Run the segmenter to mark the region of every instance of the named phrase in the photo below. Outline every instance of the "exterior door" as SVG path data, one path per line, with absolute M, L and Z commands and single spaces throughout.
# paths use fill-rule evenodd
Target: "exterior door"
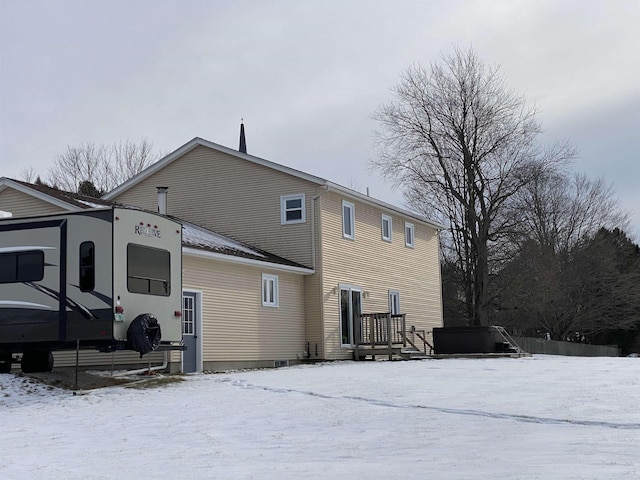
M 361 336 L 360 330 L 360 325 L 362 310 L 362 292 L 360 288 L 340 285 L 340 299 L 341 315 L 340 319 L 341 327 L 341 345 L 350 347 L 355 345 L 355 339 Z
M 199 321 L 198 323 L 199 314 L 197 300 L 197 294 L 192 292 L 183 292 L 182 336 L 183 342 L 186 348 L 182 353 L 182 369 L 183 373 L 189 373 L 198 371 L 198 367 L 197 363 L 199 343 L 198 333 Z
M 389 291 L 389 310 L 392 315 L 396 315 L 400 314 L 400 295 L 398 291 L 390 290 Z

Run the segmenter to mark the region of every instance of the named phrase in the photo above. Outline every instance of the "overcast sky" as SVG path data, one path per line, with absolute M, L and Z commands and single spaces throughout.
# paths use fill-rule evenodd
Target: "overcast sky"
M 539 107 L 545 143 L 568 138 L 581 152 L 573 168 L 612 183 L 624 207 L 634 211 L 632 230 L 640 239 L 640 6 L 639 0 L 575 1 L 511 0 L 495 1 L 415 0 L 231 1 L 165 0 L 0 0 L 0 176 L 20 178 L 24 168 L 33 167 L 42 177 L 66 146 L 88 142 L 111 144 L 123 140 L 149 139 L 157 150 L 167 154 L 196 136 L 237 149 L 240 119 L 245 121 L 248 153 L 363 191 L 368 187 L 373 197 L 402 206 L 404 199 L 367 166 L 374 152 L 372 134 L 377 125 L 370 117 L 378 106 L 392 99 L 390 90 L 403 70 L 415 63 L 427 65 L 455 46 L 471 47 L 486 64 L 499 64 L 508 84 Z

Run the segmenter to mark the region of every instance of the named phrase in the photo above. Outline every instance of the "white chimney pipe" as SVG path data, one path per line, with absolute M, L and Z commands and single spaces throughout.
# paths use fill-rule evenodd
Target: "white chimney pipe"
M 168 187 L 157 187 L 158 203 L 158 213 L 165 215 L 167 214 L 167 195 Z

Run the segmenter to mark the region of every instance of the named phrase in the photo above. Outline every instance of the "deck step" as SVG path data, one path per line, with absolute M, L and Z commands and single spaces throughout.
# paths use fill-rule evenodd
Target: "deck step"
M 404 360 L 420 360 L 430 358 L 422 351 L 412 347 L 403 347 L 397 346 L 392 349 L 392 355 L 396 358 L 400 358 Z M 380 347 L 375 349 L 360 349 L 357 353 L 357 358 L 354 350 L 354 360 L 364 360 L 368 357 L 376 356 L 381 358 L 389 356 L 389 349 L 387 348 Z
M 412 348 L 402 348 L 400 352 L 400 356 L 405 360 L 419 360 L 428 358 L 426 354 L 418 349 Z

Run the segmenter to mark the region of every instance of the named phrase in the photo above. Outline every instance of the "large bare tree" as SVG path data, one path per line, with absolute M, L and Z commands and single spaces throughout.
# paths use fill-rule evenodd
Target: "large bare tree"
M 48 183 L 64 190 L 78 192 L 81 186 L 91 185 L 95 187 L 95 191 L 104 193 L 114 188 L 138 173 L 157 160 L 159 156 L 153 152 L 152 144 L 147 139 L 142 139 L 138 144 L 127 140 L 113 145 L 98 145 L 91 143 L 85 143 L 78 146 L 68 146 L 64 153 L 57 155 L 54 165 L 50 168 L 47 179 Z
M 488 325 L 490 261 L 502 238 L 513 231 L 517 216 L 513 216 L 512 197 L 531 180 L 532 172 L 554 166 L 572 157 L 575 153 L 569 144 L 560 144 L 548 149 L 541 148 L 537 141 L 542 128 L 536 118 L 536 109 L 528 106 L 523 97 L 508 88 L 497 67 L 486 67 L 472 50 L 455 49 L 427 68 L 417 65 L 404 71 L 399 82 L 394 88 L 394 100 L 380 107 L 375 115 L 382 128 L 377 133 L 379 153 L 372 165 L 403 190 L 409 206 L 426 215 L 448 224 L 453 258 L 462 273 L 468 322 L 477 325 Z

